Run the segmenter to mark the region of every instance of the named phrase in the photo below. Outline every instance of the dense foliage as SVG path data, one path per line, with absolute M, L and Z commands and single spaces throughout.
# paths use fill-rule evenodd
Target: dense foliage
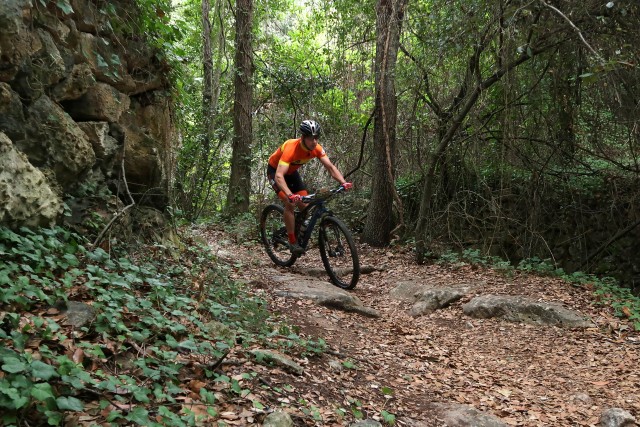
M 66 425 L 65 416 L 83 415 L 87 419 L 103 418 L 110 422 L 143 425 L 194 425 L 197 417 L 191 408 L 195 405 L 208 409 L 205 415 L 216 416 L 214 391 L 235 394 L 244 393 L 238 382 L 216 370 L 233 345 L 249 346 L 279 332 L 279 324 L 271 321 L 262 301 L 247 294 L 240 284 L 230 281 L 224 268 L 207 249 L 194 243 L 182 250 L 165 248 L 157 245 L 147 246 L 127 255 L 106 252 L 99 248 L 89 250 L 81 237 L 59 228 L 15 232 L 2 228 L 0 234 L 0 355 L 0 422 L 4 425 Z M 87 319 L 80 325 L 73 326 L 70 317 L 83 301 Z M 292 334 L 284 345 L 294 348 L 317 348 Z M 195 398 L 188 382 L 189 378 L 201 378 L 209 384 L 200 388 Z M 182 406 L 188 394 L 192 404 Z
M 398 98 L 396 186 L 403 204 L 396 203 L 396 218 L 406 221 L 399 237 L 423 242 L 418 255 L 442 240 L 461 249 L 473 246 L 491 255 L 505 256 L 515 261 L 535 256 L 556 258 L 563 263 L 582 251 L 570 268 L 586 267 L 599 272 L 603 263 L 625 263 L 622 246 L 606 245 L 608 238 L 634 224 L 635 218 L 626 219 L 637 195 L 605 185 L 613 180 L 624 181 L 621 188 L 633 188 L 639 177 L 637 109 L 638 53 L 634 25 L 639 13 L 636 2 L 565 2 L 558 8 L 546 3 L 462 1 L 441 5 L 422 0 L 408 3 L 395 78 Z M 351 171 L 361 159 L 361 168 L 349 178 L 366 197 L 373 176 L 380 173 L 371 162 L 373 125 L 364 139 L 365 125 L 374 107 L 375 5 L 346 0 L 297 2 L 264 0 L 256 3 L 254 26 L 254 133 L 251 159 L 253 196 L 258 200 L 271 196 L 263 175 L 267 156 L 279 143 L 295 135 L 298 121 L 309 116 L 321 121 L 324 131 L 322 143 L 340 170 Z M 188 23 L 173 44 L 185 52 L 178 117 L 182 144 L 177 179 L 176 203 L 190 220 L 223 210 L 232 143 L 233 9 L 217 3 L 212 5 L 211 34 L 213 49 L 215 107 L 211 143 L 205 143 L 202 101 L 202 65 L 201 2 L 190 1 L 177 4 L 172 15 L 177 21 Z M 611 202 L 625 210 L 604 220 L 616 227 L 591 232 L 585 219 L 572 230 L 565 221 L 549 225 L 548 218 L 585 218 L 593 207 L 603 214 Z M 317 163 L 305 166 L 305 178 L 312 188 L 323 185 L 327 178 Z M 567 250 L 555 239 L 560 235 L 579 235 Z M 629 284 L 638 279 L 635 269 L 622 278 Z M 634 238 L 633 228 L 624 237 Z

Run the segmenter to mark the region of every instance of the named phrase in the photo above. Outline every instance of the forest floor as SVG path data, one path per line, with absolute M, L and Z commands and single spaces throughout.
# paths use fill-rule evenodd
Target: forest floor
M 199 231 L 212 247 L 233 253 L 232 278 L 249 284 L 251 291 L 267 301 L 271 312 L 293 325 L 300 325 L 299 336 L 326 340 L 327 351 L 318 356 L 295 359 L 306 368 L 303 375 L 293 375 L 278 369 L 254 366 L 259 386 L 251 391 L 271 408 L 281 407 L 292 415 L 296 425 L 348 425 L 359 417 L 385 421 L 395 417 L 395 426 L 437 425 L 432 404 L 436 402 L 465 404 L 497 417 L 506 425 L 529 426 L 596 426 L 604 409 L 615 407 L 624 408 L 637 418 L 640 414 L 640 336 L 624 319 L 614 317 L 612 308 L 598 303 L 591 287 L 576 287 L 555 278 L 514 273 L 510 276 L 493 270 L 460 263 L 455 265 L 416 265 L 410 251 L 401 247 L 378 249 L 359 244 L 361 266 L 376 266 L 376 272 L 362 275 L 356 288 L 351 293 L 382 314 L 380 318 L 373 318 L 319 306 L 311 301 L 288 299 L 276 295 L 277 284 L 273 273 L 295 273 L 304 279 L 306 268 L 323 267 L 317 249 L 310 251 L 290 268 L 276 268 L 258 242 L 236 244 L 233 237 L 218 228 L 207 228 Z M 566 329 L 510 323 L 494 319 L 473 319 L 463 315 L 462 306 L 472 295 L 432 314 L 416 317 L 408 315 L 412 303 L 395 300 L 389 294 L 399 281 L 419 279 L 433 285 L 476 284 L 476 294 L 523 295 L 550 302 L 559 302 L 592 318 L 597 327 L 588 329 Z M 248 410 L 242 411 L 240 402 L 229 406 L 226 422 L 244 426 L 254 419 Z

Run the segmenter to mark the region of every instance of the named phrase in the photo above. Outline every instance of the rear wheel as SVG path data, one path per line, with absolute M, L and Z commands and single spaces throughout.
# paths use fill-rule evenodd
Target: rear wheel
M 344 289 L 351 289 L 355 287 L 358 281 L 360 274 L 359 260 L 356 247 L 351 234 L 345 224 L 337 218 L 330 216 L 326 216 L 320 224 L 319 237 L 320 254 L 325 268 L 330 277 L 332 283 L 337 286 Z
M 267 253 L 275 264 L 286 267 L 293 265 L 297 258 L 290 252 L 287 231 L 284 222 L 283 214 L 284 210 L 282 206 L 276 205 L 267 205 L 261 213 L 260 226 L 261 240 L 265 247 Z

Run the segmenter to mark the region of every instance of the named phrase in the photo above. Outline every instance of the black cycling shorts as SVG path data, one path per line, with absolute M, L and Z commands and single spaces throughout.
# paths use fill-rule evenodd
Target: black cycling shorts
M 284 174 L 285 181 L 292 193 L 297 193 L 307 189 L 298 171 L 297 170 L 291 174 Z M 277 194 L 282 190 L 276 182 L 275 179 L 275 175 L 276 169 L 269 165 L 267 171 L 267 175 L 269 182 L 273 189 Z

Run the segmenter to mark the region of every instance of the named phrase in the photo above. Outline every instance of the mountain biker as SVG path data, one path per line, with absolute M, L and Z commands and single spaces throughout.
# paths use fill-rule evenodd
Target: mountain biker
M 299 127 L 302 136 L 299 138 L 286 140 L 269 158 L 267 176 L 272 187 L 284 204 L 284 220 L 292 254 L 300 255 L 305 251 L 297 243 L 295 233 L 295 222 L 294 207 L 304 208 L 305 204 L 301 200 L 302 196 L 308 195 L 306 186 L 297 170 L 313 158 L 318 158 L 322 164 L 333 178 L 347 191 L 352 187 L 352 183 L 346 181 L 340 171 L 329 159 L 321 145 L 317 142 L 320 135 L 320 126 L 315 120 L 304 120 Z

